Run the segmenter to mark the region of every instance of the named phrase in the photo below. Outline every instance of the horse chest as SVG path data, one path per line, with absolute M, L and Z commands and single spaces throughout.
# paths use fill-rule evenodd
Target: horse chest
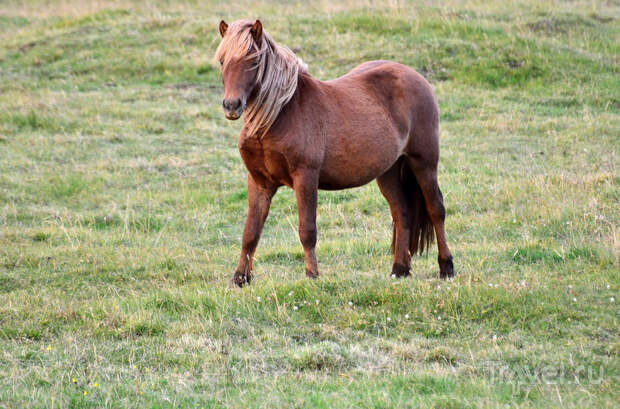
M 287 162 L 283 154 L 276 150 L 265 148 L 262 144 L 255 140 L 245 140 L 240 143 L 239 149 L 243 160 L 246 167 L 256 182 L 262 185 L 286 185 L 292 187 L 292 179 L 288 170 Z

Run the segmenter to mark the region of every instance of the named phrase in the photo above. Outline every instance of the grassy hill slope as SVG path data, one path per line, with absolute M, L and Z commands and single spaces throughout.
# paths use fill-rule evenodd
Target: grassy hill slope
M 617 407 L 619 400 L 619 207 L 620 87 L 620 6 L 615 2 L 570 1 L 448 2 L 358 1 L 276 2 L 151 1 L 146 4 L 127 1 L 1 1 L 0 6 L 0 408 L 257 407 L 424 407 L 447 408 L 488 407 Z M 244 168 L 235 145 L 241 123 L 225 121 L 221 109 L 222 85 L 212 55 L 219 41 L 217 22 L 258 16 L 272 36 L 295 51 L 318 79 L 335 78 L 367 59 L 393 59 L 423 72 L 435 87 L 442 113 L 440 179 L 448 214 L 446 226 L 458 276 L 453 282 L 439 281 L 435 250 L 413 261 L 411 279 L 391 280 L 391 221 L 387 204 L 374 183 L 360 189 L 320 193 L 318 211 L 320 280 L 305 279 L 293 191 L 282 188 L 276 197 L 256 255 L 254 284 L 239 291 L 229 285 L 238 255 L 247 199 Z

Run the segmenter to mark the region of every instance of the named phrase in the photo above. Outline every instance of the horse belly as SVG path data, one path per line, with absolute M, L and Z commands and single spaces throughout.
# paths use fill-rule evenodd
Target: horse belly
M 341 134 L 337 141 L 328 145 L 320 175 L 319 184 L 320 189 L 332 190 L 343 189 L 365 185 L 387 171 L 401 155 L 407 140 L 406 136 L 399 135 L 393 127 L 386 125 L 381 128 L 383 132 L 371 126 L 366 130 L 372 132 L 360 132 L 359 128 L 357 132 Z

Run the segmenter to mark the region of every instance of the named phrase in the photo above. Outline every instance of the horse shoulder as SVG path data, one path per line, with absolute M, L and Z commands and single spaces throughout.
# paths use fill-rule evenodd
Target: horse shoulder
M 296 94 L 282 110 L 278 118 L 268 132 L 267 137 L 272 149 L 282 153 L 291 168 L 296 167 L 319 168 L 324 155 L 325 145 L 323 126 L 330 113 L 325 109 L 324 90 L 316 81 L 306 75 L 301 76 Z

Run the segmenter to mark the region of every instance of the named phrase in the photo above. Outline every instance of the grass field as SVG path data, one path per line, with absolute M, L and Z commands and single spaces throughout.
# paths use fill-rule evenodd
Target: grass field
M 396 1 L 293 2 L 119 1 L 0 1 L 0 408 L 126 408 L 423 407 L 616 408 L 620 403 L 619 257 L 620 185 L 618 150 L 620 146 L 620 3 L 613 1 L 402 2 Z M 424 74 L 436 88 L 442 116 L 440 178 L 448 214 L 446 226 L 458 276 L 452 283 L 439 280 L 435 249 L 413 261 L 411 279 L 391 280 L 391 221 L 388 208 L 376 185 L 339 192 L 320 192 L 318 214 L 320 279 L 305 279 L 293 191 L 282 188 L 276 197 L 256 255 L 254 283 L 240 290 L 229 285 L 238 256 L 246 206 L 245 170 L 235 145 L 241 123 L 225 121 L 220 105 L 223 89 L 212 56 L 219 41 L 217 22 L 259 16 L 272 37 L 296 51 L 319 80 L 340 76 L 362 61 L 383 58 L 402 62 Z

